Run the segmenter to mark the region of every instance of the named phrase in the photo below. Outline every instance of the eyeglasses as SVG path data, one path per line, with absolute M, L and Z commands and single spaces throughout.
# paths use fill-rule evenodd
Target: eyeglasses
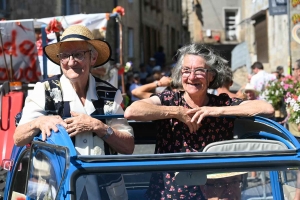
M 68 63 L 69 59 L 70 61 L 70 56 L 72 56 L 75 61 L 82 61 L 84 59 L 85 53 L 89 52 L 92 50 L 87 50 L 85 51 L 79 51 L 71 54 L 65 53 L 61 53 L 57 54 L 57 57 L 60 59 L 61 63 L 65 64 Z
M 299 70 L 300 68 L 292 68 L 292 71 Z
M 182 76 L 185 77 L 189 77 L 192 72 L 193 72 L 196 77 L 200 77 L 206 75 L 206 74 L 209 70 L 210 69 L 200 68 L 193 70 L 189 68 L 182 68 L 181 73 L 182 71 Z
M 220 182 L 212 184 L 207 184 L 204 186 L 208 187 L 212 187 L 218 189 L 222 189 L 234 187 L 232 188 L 242 188 L 243 186 L 243 185 L 242 181 L 233 181 L 231 182 Z

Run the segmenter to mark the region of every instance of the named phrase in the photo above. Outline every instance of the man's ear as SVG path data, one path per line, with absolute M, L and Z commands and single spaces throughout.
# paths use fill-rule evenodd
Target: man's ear
M 97 60 L 98 54 L 98 52 L 91 52 L 91 65 L 94 65 Z

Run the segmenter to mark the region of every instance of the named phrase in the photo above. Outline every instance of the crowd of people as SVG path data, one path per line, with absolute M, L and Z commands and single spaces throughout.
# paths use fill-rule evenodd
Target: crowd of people
M 111 51 L 108 43 L 101 40 L 96 40 L 88 29 L 79 25 L 74 25 L 64 30 L 59 42 L 47 45 L 43 51 L 49 59 L 61 68 L 62 74 L 37 83 L 31 95 L 27 96 L 20 120 L 14 135 L 15 144 L 19 146 L 25 145 L 31 142 L 34 136 L 41 132 L 44 141 L 50 136 L 51 130 L 58 131 L 56 125 L 60 124 L 66 129 L 73 141 L 78 154 L 85 155 L 99 155 L 119 153 L 124 154 L 132 154 L 134 147 L 134 140 L 133 131 L 126 119 L 142 121 L 154 121 L 157 126 L 157 133 L 155 154 L 167 153 L 192 152 L 202 151 L 204 147 L 213 142 L 233 139 L 234 117 L 224 120 L 227 115 L 242 116 L 252 116 L 259 115 L 272 118 L 274 114 L 274 107 L 265 100 L 262 94 L 269 80 L 283 77 L 282 67 L 277 68 L 276 75 L 264 71 L 264 66 L 259 62 L 255 62 L 251 67 L 253 75 L 248 83 L 236 92 L 231 92 L 230 87 L 233 83 L 233 73 L 225 60 L 212 49 L 204 45 L 192 43 L 181 47 L 177 50 L 175 63 L 167 65 L 163 47 L 159 47 L 157 52 L 149 60 L 149 64 L 141 64 L 138 71 L 131 70 L 126 73 L 126 94 L 130 96 L 130 102 L 124 111 L 121 105 L 124 94 L 110 83 L 100 79 L 101 75 L 93 76 L 97 67 L 106 64 L 111 58 Z M 214 195 L 199 185 L 185 186 L 176 185 L 174 174 L 165 173 L 153 173 L 146 194 L 149 199 L 208 199 Z M 87 191 L 97 185 L 92 175 L 81 179 L 89 179 L 76 186 L 76 196 L 82 199 L 97 199 L 98 193 Z M 113 119 L 108 121 L 102 121 L 91 117 L 92 114 L 124 114 L 124 118 Z M 127 199 L 123 197 L 114 197 L 115 194 L 124 194 L 124 184 L 118 184 L 114 189 L 119 192 L 110 195 L 117 199 Z M 300 73 L 300 60 L 293 67 L 295 75 Z M 110 153 L 106 152 L 105 144 L 111 149 Z M 240 174 L 234 178 L 241 180 Z M 209 184 L 216 184 L 212 180 Z

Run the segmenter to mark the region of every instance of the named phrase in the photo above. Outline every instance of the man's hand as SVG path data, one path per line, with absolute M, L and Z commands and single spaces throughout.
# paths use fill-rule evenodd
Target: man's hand
M 51 116 L 43 116 L 39 117 L 37 122 L 38 126 L 41 131 L 42 136 L 42 140 L 45 141 L 47 137 L 49 137 L 51 134 L 51 130 L 52 130 L 57 133 L 58 129 L 56 125 L 59 124 L 66 128 L 67 126 L 67 125 L 62 118 L 58 115 L 53 115 Z
M 66 122 L 67 126 L 66 130 L 69 134 L 71 138 L 72 137 L 83 132 L 93 132 L 95 127 L 99 127 L 99 124 L 104 131 L 105 129 L 105 124 L 98 120 L 88 115 L 71 111 L 71 113 L 70 111 L 72 117 L 64 120 Z

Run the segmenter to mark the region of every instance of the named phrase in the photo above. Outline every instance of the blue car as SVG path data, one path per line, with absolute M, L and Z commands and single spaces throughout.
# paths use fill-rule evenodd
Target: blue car
M 17 199 L 66 199 L 70 200 L 83 199 L 95 199 L 90 196 L 98 196 L 98 199 L 110 199 L 109 195 L 105 197 L 102 193 L 103 189 L 110 190 L 107 186 L 112 179 L 120 177 L 125 186 L 123 191 L 117 191 L 120 199 L 139 200 L 148 199 L 145 195 L 148 189 L 152 173 L 174 174 L 176 185 L 181 186 L 199 186 L 204 199 L 267 200 L 265 199 L 287 200 L 300 198 L 300 192 L 297 188 L 300 183 L 299 169 L 300 163 L 300 145 L 296 138 L 282 126 L 271 120 L 260 117 L 252 117 L 250 118 L 236 118 L 234 130 L 235 139 L 231 140 L 212 143 L 206 146 L 203 152 L 163 154 L 154 154 L 155 130 L 147 127 L 153 127 L 153 122 L 141 122 L 129 121 L 135 131 L 136 148 L 133 155 L 116 155 L 94 156 L 78 155 L 70 138 L 64 128 L 59 125 L 59 132 L 53 133 L 45 142 L 41 141 L 41 137 L 35 137 L 33 142 L 29 145 L 21 147 L 14 147 L 11 159 L 3 161 L 3 168 L 8 171 L 4 196 L 4 200 Z M 94 180 L 94 185 L 85 189 L 86 197 L 82 198 L 82 183 L 88 180 Z

